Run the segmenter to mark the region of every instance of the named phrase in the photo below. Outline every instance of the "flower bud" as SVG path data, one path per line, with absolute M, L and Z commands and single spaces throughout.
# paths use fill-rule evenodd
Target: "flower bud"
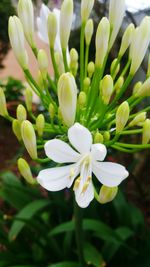
M 51 119 L 53 120 L 55 116 L 55 108 L 53 104 L 51 103 L 50 102 L 49 109 L 49 114 Z
M 99 197 L 99 201 L 101 204 L 105 204 L 112 201 L 116 196 L 118 192 L 118 187 L 108 187 L 103 185 L 100 190 Z
M 45 119 L 43 115 L 41 114 L 37 116 L 39 117 L 36 118 L 36 126 L 38 134 L 40 136 L 40 138 L 43 134 L 45 123 Z
M 21 131 L 21 126 L 20 122 L 16 119 L 14 119 L 12 123 L 12 129 L 14 134 L 17 138 L 19 142 L 22 140 Z
M 48 58 L 46 52 L 42 49 L 40 49 L 38 53 L 38 62 L 39 68 L 42 74 L 43 73 L 47 73 L 48 65 Z
M 94 0 L 82 0 L 81 3 L 81 19 L 82 23 L 87 21 L 89 17 L 91 12 L 94 5 Z
M 85 29 L 85 41 L 87 46 L 89 46 L 91 42 L 92 37 L 94 29 L 93 20 L 91 19 L 89 19 L 86 24 Z
M 64 0 L 61 7 L 60 18 L 60 39 L 62 50 L 64 49 L 65 51 L 67 48 L 70 34 L 73 18 L 73 0 Z
M 78 54 L 77 50 L 73 48 L 72 50 L 71 48 L 70 55 L 70 67 L 71 73 L 75 76 L 76 76 L 78 67 Z
M 139 27 L 135 29 L 134 34 L 131 45 L 130 52 L 131 67 L 130 68 L 130 75 L 134 75 L 136 73 L 140 66 L 146 53 L 150 40 L 150 17 L 146 16 L 142 21 Z
M 25 48 L 24 39 L 24 34 L 22 25 L 18 17 L 14 16 L 9 18 L 9 23 L 8 28 L 10 41 L 15 55 L 19 63 L 23 69 L 27 69 L 28 63 L 28 59 L 27 52 Z
M 18 168 L 22 176 L 23 176 L 27 183 L 31 184 L 35 184 L 36 182 L 36 181 L 33 177 L 31 171 L 31 170 L 28 164 L 23 158 L 19 158 L 18 161 Z
M 107 18 L 105 17 L 103 18 L 102 18 L 98 26 L 96 34 L 96 57 L 95 62 L 96 66 L 101 68 L 103 64 L 104 60 L 108 50 L 108 45 L 110 33 L 110 24 Z
M 91 79 L 87 77 L 86 77 L 83 82 L 84 87 L 84 91 L 87 92 L 89 88 L 91 83 Z
M 55 46 L 55 42 L 58 29 L 57 20 L 56 13 L 55 15 L 52 11 L 51 14 L 50 12 L 47 20 L 47 26 L 49 40 L 50 46 L 52 48 L 56 47 Z
M 105 105 L 109 104 L 111 96 L 113 92 L 113 80 L 111 76 L 110 75 L 106 75 L 103 79 L 101 83 L 101 92 L 102 100 Z
M 109 131 L 105 131 L 103 135 L 105 143 L 106 142 L 110 140 L 110 132 Z
M 4 92 L 2 88 L 0 86 L 0 115 L 4 117 L 8 115 L 7 107 L 6 104 L 6 100 Z
M 142 144 L 148 144 L 150 140 L 150 119 L 146 119 L 146 120 L 143 125 L 143 131 L 142 140 Z
M 136 83 L 133 88 L 133 95 L 135 96 L 138 92 L 140 89 L 142 85 L 142 82 L 140 81 Z
M 104 142 L 104 138 L 102 134 L 97 131 L 94 136 L 94 141 L 95 145 L 97 143 L 103 143 Z
M 87 100 L 87 96 L 85 92 L 81 91 L 83 92 L 80 92 L 78 99 L 79 106 L 82 108 L 84 108 L 86 104 Z
M 122 87 L 124 83 L 124 77 L 120 76 L 117 81 L 115 85 L 114 91 L 115 89 L 116 93 L 118 93 Z
M 109 50 L 111 49 L 113 45 L 118 33 L 122 23 L 125 11 L 125 0 L 120 0 L 118 1 L 114 0 L 110 0 L 109 11 L 109 16 L 110 26 L 112 30 L 111 33 L 109 44 Z
M 62 74 L 65 72 L 64 69 L 64 65 L 62 57 L 62 54 L 61 53 L 57 51 L 56 53 L 55 51 L 55 59 L 59 74 L 61 75 Z
M 93 74 L 95 70 L 95 66 L 94 62 L 91 61 L 91 63 L 90 61 L 87 67 L 88 74 L 89 78 L 92 78 Z
M 124 128 L 129 118 L 129 116 L 130 110 L 129 105 L 127 101 L 124 101 L 119 107 L 117 110 L 116 115 L 116 133 L 117 133 L 121 132 Z
M 18 5 L 18 14 L 23 26 L 24 32 L 27 40 L 31 47 L 35 47 L 34 26 L 34 14 L 33 5 L 31 0 L 19 0 Z
M 120 62 L 118 65 L 117 62 L 117 58 L 113 60 L 111 64 L 110 70 L 111 76 L 116 77 L 120 69 Z M 114 69 L 115 67 L 115 71 L 114 73 Z M 116 65 L 116 63 L 117 64 L 117 68 Z
M 23 122 L 22 121 L 26 120 L 27 116 L 27 113 L 25 107 L 21 104 L 19 105 L 18 105 L 16 113 L 16 116 L 19 122 Z
M 145 97 L 150 96 L 150 76 L 141 86 L 138 91 L 134 94 L 136 98 L 137 97 Z
M 77 88 L 75 80 L 72 74 L 68 73 L 66 73 L 60 76 L 58 83 L 58 96 L 59 104 L 63 119 L 65 124 L 69 127 L 74 124 L 76 113 L 77 95 Z
M 140 123 L 143 123 L 146 119 L 146 112 L 142 112 L 140 113 L 136 116 L 135 117 L 129 124 L 129 127 L 138 126 L 142 124 Z
M 150 75 L 150 56 L 149 54 L 148 63 L 147 76 L 148 78 Z
M 128 48 L 131 43 L 133 36 L 133 32 L 135 28 L 133 23 L 132 23 L 130 24 L 129 24 L 125 31 L 123 36 L 122 39 L 121 46 L 119 52 L 119 57 L 122 57 Z
M 32 123 L 30 123 L 27 119 L 25 122 L 24 120 L 21 126 L 21 133 L 24 144 L 31 158 L 35 160 L 36 158 L 37 160 L 37 154 L 36 137 L 35 133 Z
M 27 109 L 29 112 L 32 111 L 32 99 L 33 95 L 31 89 L 30 88 L 26 88 L 25 93 L 25 102 Z

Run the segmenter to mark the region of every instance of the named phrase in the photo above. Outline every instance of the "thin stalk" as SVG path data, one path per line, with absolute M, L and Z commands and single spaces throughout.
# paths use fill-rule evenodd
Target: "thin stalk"
M 55 80 L 58 80 L 59 76 L 59 74 L 56 62 L 55 60 L 54 49 L 53 47 L 50 47 L 50 51 L 51 57 L 52 62 L 55 75 Z
M 74 211 L 75 227 L 75 234 L 77 247 L 78 255 L 80 266 L 81 267 L 85 267 L 84 255 L 83 250 L 83 218 L 82 209 L 78 206 L 76 202 L 74 202 Z
M 87 77 L 87 69 L 89 57 L 89 45 L 86 45 L 85 59 L 85 72 L 84 77 Z
M 80 90 L 83 90 L 83 86 L 84 72 L 84 35 L 85 27 L 86 23 L 84 21 L 81 26 L 80 42 Z
M 65 72 L 68 72 L 69 70 L 68 64 L 67 60 L 66 49 L 62 49 L 63 60 L 64 62 Z

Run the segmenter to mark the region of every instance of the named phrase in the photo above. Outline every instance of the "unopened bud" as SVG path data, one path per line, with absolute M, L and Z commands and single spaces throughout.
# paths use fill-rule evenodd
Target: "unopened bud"
M 87 97 L 86 93 L 82 91 L 83 92 L 80 92 L 78 99 L 79 106 L 82 108 L 85 107 L 87 101 Z
M 136 83 L 133 88 L 133 95 L 135 96 L 138 92 L 140 89 L 142 85 L 142 82 L 140 81 Z
M 96 56 L 95 61 L 96 67 L 97 67 L 101 68 L 103 64 L 104 60 L 108 50 L 108 45 L 110 33 L 110 24 L 107 18 L 105 17 L 103 18 L 102 18 L 98 26 L 96 34 Z
M 93 20 L 91 19 L 89 19 L 86 24 L 85 29 L 85 41 L 87 46 L 89 46 L 91 42 L 92 37 L 94 29 Z
M 57 51 L 56 53 L 55 51 L 55 59 L 59 74 L 61 75 L 62 74 L 65 72 L 64 69 L 64 65 L 62 57 L 62 54 L 61 53 Z
M 37 160 L 37 154 L 36 137 L 35 133 L 32 123 L 30 123 L 27 119 L 25 122 L 24 120 L 21 126 L 21 133 L 24 144 L 31 158 L 35 160 L 36 158 Z
M 120 76 L 117 81 L 115 85 L 114 91 L 115 89 L 116 93 L 118 93 L 122 87 L 124 83 L 124 77 Z
M 127 123 L 128 119 L 129 119 L 129 115 L 130 111 L 129 105 L 127 101 L 124 101 L 119 107 L 117 110 L 116 115 L 116 133 L 118 133 L 122 131 Z
M 83 85 L 85 93 L 86 92 L 87 92 L 91 83 L 91 79 L 87 77 L 84 79 Z
M 73 19 L 73 0 L 64 0 L 61 7 L 60 18 L 60 38 L 62 50 L 64 49 L 66 50 L 67 48 L 70 35 L 71 28 Z
M 110 75 L 106 75 L 103 79 L 101 83 L 101 92 L 102 100 L 105 105 L 109 104 L 111 96 L 113 92 L 113 80 L 111 76 Z
M 18 17 L 14 16 L 9 18 L 9 24 L 8 26 L 9 36 L 12 48 L 13 48 L 13 51 L 19 63 L 23 69 L 27 69 L 28 63 L 28 59 L 27 52 L 25 48 L 24 38 L 24 34 L 22 25 Z
M 48 65 L 48 58 L 46 52 L 42 49 L 40 49 L 38 53 L 38 65 L 41 72 L 42 73 L 47 73 Z
M 66 125 L 70 127 L 74 123 L 76 114 L 77 95 L 77 86 L 74 78 L 72 74 L 68 73 L 66 73 L 60 76 L 58 83 L 58 97 L 60 109 L 62 114 L 63 120 Z
M 21 126 L 20 122 L 16 119 L 14 119 L 12 123 L 12 129 L 14 134 L 17 138 L 19 142 L 22 140 L 21 131 Z
M 19 0 L 18 5 L 18 14 L 23 26 L 24 32 L 27 40 L 31 47 L 35 47 L 34 27 L 34 14 L 33 5 L 31 0 Z
M 150 119 L 146 119 L 146 120 L 143 125 L 143 131 L 142 140 L 142 144 L 148 144 L 150 140 Z
M 26 107 L 29 112 L 32 110 L 32 99 L 33 95 L 31 89 L 30 88 L 26 88 L 25 93 L 25 101 Z
M 51 103 L 50 102 L 49 109 L 49 114 L 51 119 L 53 120 L 55 116 L 55 112 L 56 114 L 55 109 L 55 108 L 53 104 Z
M 92 78 L 93 74 L 95 70 L 95 66 L 94 62 L 91 61 L 91 63 L 90 61 L 87 67 L 88 74 L 89 78 Z
M 18 168 L 21 174 L 26 181 L 27 183 L 31 184 L 35 184 L 36 182 L 36 181 L 33 177 L 31 171 L 31 170 L 27 162 L 22 158 L 21 157 L 18 161 Z
M 117 62 L 117 59 L 118 58 L 114 59 L 111 65 L 110 70 L 111 76 L 116 77 L 116 76 L 118 73 L 120 69 L 120 63 L 116 64 L 118 63 Z M 114 71 L 115 68 L 115 73 Z M 117 67 L 116 65 L 117 64 Z
M 129 124 L 129 127 L 137 126 L 141 126 L 139 125 L 143 124 L 146 119 L 146 112 L 142 112 L 140 113 L 136 116 L 135 117 Z
M 77 50 L 73 48 L 72 50 L 71 48 L 70 55 L 70 67 L 71 73 L 75 76 L 76 76 L 78 67 L 78 54 Z
M 57 18 L 55 13 L 51 12 L 51 14 L 50 12 L 47 20 L 47 28 L 49 40 L 50 46 L 52 48 L 56 47 L 55 46 L 55 41 L 58 29 L 57 20 Z
M 39 136 L 41 137 L 43 134 L 45 123 L 45 119 L 43 115 L 42 114 L 38 115 L 38 117 L 36 119 L 36 128 Z
M 81 3 L 81 17 L 82 23 L 87 21 L 89 17 L 91 12 L 94 5 L 94 0 L 82 0 Z
M 105 131 L 103 135 L 105 143 L 106 142 L 110 140 L 110 132 L 109 131 Z
M 109 50 L 111 49 L 114 43 L 120 28 L 122 23 L 125 12 L 125 0 L 120 0 L 118 1 L 114 0 L 110 0 L 109 9 L 109 16 L 110 26 L 112 30 L 109 43 Z
M 97 143 L 103 143 L 104 142 L 104 138 L 102 134 L 97 131 L 94 136 L 94 141 L 95 145 Z
M 122 39 L 121 46 L 119 52 L 119 57 L 122 57 L 128 48 L 131 43 L 133 36 L 133 32 L 135 28 L 133 23 L 132 23 L 130 24 L 129 24 L 125 31 L 123 36 Z
M 140 66 L 146 53 L 150 40 L 150 17 L 146 16 L 142 21 L 139 27 L 135 29 L 134 34 L 131 45 L 130 52 L 131 67 L 130 68 L 130 75 L 132 75 L 132 76 L 136 73 Z
M 101 204 L 105 204 L 112 201 L 116 196 L 118 192 L 118 187 L 108 187 L 103 185 L 100 190 L 99 197 L 99 201 Z
M 150 76 L 142 85 L 139 89 L 134 95 L 136 96 L 134 97 L 145 97 L 150 96 Z
M 148 63 L 147 76 L 148 78 L 150 75 L 150 56 L 149 54 Z
M 4 117 L 8 115 L 7 107 L 6 104 L 6 100 L 4 92 L 2 88 L 0 88 L 0 115 Z
M 21 122 L 27 119 L 27 113 L 25 107 L 21 104 L 19 104 L 17 108 L 16 115 L 17 118 L 19 122 Z

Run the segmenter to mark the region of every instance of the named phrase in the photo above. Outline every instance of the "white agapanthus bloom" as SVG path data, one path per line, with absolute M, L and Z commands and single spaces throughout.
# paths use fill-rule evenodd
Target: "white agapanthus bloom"
M 38 182 L 46 189 L 50 191 L 58 191 L 63 189 L 67 187 L 68 189 L 74 183 L 74 189 L 76 201 L 80 207 L 85 208 L 90 204 L 94 197 L 94 188 L 92 182 L 92 171 L 101 184 L 109 187 L 113 187 L 117 186 L 128 176 L 128 172 L 122 165 L 114 163 L 108 162 L 102 162 L 106 156 L 107 152 L 105 145 L 101 144 L 92 144 L 92 136 L 89 130 L 80 124 L 76 122 L 68 131 L 68 138 L 70 143 L 75 149 L 75 150 L 65 142 L 57 139 L 49 140 L 45 145 L 45 152 L 48 157 L 54 161 L 61 164 L 68 163 L 72 163 L 66 166 L 51 168 L 40 171 L 40 172 L 37 178 Z

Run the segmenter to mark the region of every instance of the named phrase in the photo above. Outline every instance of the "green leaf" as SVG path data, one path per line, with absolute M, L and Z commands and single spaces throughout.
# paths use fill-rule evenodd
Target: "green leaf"
M 84 246 L 84 256 L 85 260 L 88 265 L 92 264 L 93 266 L 98 267 L 98 266 L 101 267 L 104 262 L 102 256 L 99 252 L 94 246 L 89 243 L 86 243 Z
M 62 263 L 58 263 L 47 266 L 49 267 L 79 267 L 79 264 L 78 263 L 70 262 L 60 262 Z
M 14 219 L 15 219 L 9 232 L 9 240 L 14 240 L 23 228 L 24 227 L 26 223 L 25 221 L 29 221 L 37 212 L 46 206 L 49 205 L 50 202 L 47 200 L 37 200 L 33 202 L 32 202 L 26 206 L 16 215 Z
M 75 229 L 75 225 L 74 221 L 69 221 L 71 222 L 68 222 L 61 224 L 58 226 L 54 228 L 50 231 L 49 236 L 51 236 L 59 234 L 66 232 L 73 231 Z

